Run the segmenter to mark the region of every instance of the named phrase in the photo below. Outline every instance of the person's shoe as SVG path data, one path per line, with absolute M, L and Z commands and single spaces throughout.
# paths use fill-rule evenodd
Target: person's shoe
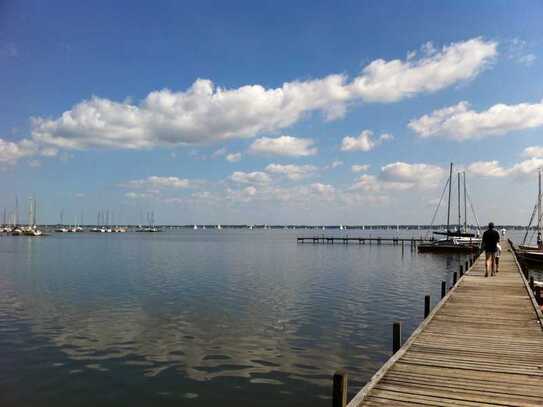
M 485 273 L 485 278 L 488 277 L 488 273 Z

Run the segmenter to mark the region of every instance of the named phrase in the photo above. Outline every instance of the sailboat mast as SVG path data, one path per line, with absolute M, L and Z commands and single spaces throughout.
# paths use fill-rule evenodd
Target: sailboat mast
M 457 180 L 458 200 L 458 229 L 459 233 L 461 229 L 461 195 L 460 190 L 461 192 L 460 183 L 460 172 L 458 172 L 457 175 Z
M 537 225 L 537 231 L 540 232 L 541 230 L 541 168 L 538 173 L 538 194 L 537 213 L 538 220 Z
M 463 178 L 464 198 L 464 231 L 467 231 L 467 198 L 466 179 L 466 174 L 464 170 L 463 174 Z
M 450 216 L 451 202 L 452 182 L 452 177 L 453 163 L 450 164 L 449 184 L 448 204 L 447 217 L 447 233 L 449 232 L 450 224 Z

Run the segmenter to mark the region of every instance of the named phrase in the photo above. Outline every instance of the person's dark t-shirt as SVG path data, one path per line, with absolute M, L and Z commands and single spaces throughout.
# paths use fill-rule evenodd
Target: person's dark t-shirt
M 497 250 L 497 244 L 500 240 L 500 236 L 498 232 L 494 229 L 489 229 L 484 232 L 482 239 L 482 246 L 485 251 L 490 252 L 496 252 Z

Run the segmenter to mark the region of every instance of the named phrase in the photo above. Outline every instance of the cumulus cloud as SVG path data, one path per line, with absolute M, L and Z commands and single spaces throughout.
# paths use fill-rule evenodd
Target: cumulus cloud
M 352 165 L 351 168 L 352 172 L 356 173 L 368 171 L 370 167 L 370 165 L 366 164 L 362 165 Z
M 543 157 L 543 146 L 532 146 L 525 148 L 523 152 L 523 156 L 531 158 L 539 158 Z
M 452 85 L 460 81 L 469 80 L 481 72 L 493 59 L 497 54 L 497 43 L 479 38 L 475 38 L 467 41 L 452 44 L 437 51 L 432 43 L 425 44 L 422 49 L 423 55 L 419 60 L 415 59 L 415 54 L 411 53 L 406 61 L 397 60 L 387 61 L 380 59 L 374 61 L 364 68 L 361 75 L 354 80 L 351 86 L 354 92 L 367 102 L 393 102 L 413 96 L 419 93 L 427 93 L 436 91 Z
M 284 135 L 277 138 L 273 138 L 263 137 L 254 141 L 249 148 L 249 152 L 256 154 L 265 154 L 289 156 L 295 157 L 315 155 L 318 149 L 314 147 L 314 141 L 306 138 L 298 138 Z
M 226 155 L 226 160 L 232 163 L 237 162 L 238 162 L 241 160 L 242 154 L 240 153 L 231 153 Z
M 441 182 L 446 172 L 443 168 L 435 165 L 419 163 L 411 164 L 403 162 L 396 162 L 382 166 L 377 176 L 373 175 L 364 174 L 356 179 L 350 190 L 362 190 L 368 192 L 377 192 L 385 190 L 406 190 L 415 188 L 422 189 L 433 188 Z
M 0 138 L 0 165 L 4 164 L 11 165 L 16 163 L 21 158 L 34 155 L 38 153 L 38 150 L 34 142 L 26 139 L 21 140 L 17 142 L 8 141 Z
M 127 188 L 156 190 L 165 189 L 180 189 L 187 188 L 191 186 L 191 182 L 187 179 L 183 179 L 176 177 L 170 177 L 150 176 L 143 179 L 132 180 L 125 183 L 120 186 Z
M 120 102 L 98 97 L 92 97 L 77 104 L 57 117 L 34 117 L 31 122 L 33 142 L 56 148 L 81 150 L 93 148 L 122 149 L 144 149 L 162 146 L 196 145 L 237 138 L 247 138 L 287 128 L 312 112 L 322 112 L 328 121 L 345 116 L 349 104 L 359 101 L 387 103 L 409 98 L 421 93 L 430 93 L 473 78 L 488 66 L 497 54 L 497 43 L 479 38 L 466 40 L 438 48 L 426 45 L 418 59 L 412 52 L 407 60 L 375 60 L 365 67 L 360 74 L 351 80 L 344 74 L 334 74 L 311 80 L 285 82 L 280 87 L 268 88 L 258 84 L 247 85 L 232 89 L 223 88 L 206 79 L 197 79 L 187 90 L 177 91 L 166 89 L 150 92 L 140 103 Z
M 456 105 L 433 111 L 430 115 L 425 115 L 417 119 L 411 120 L 408 125 L 417 135 L 424 138 L 433 137 L 444 137 L 460 141 L 488 136 L 499 135 L 514 131 L 539 127 L 543 126 L 543 101 L 534 104 L 524 103 L 515 105 L 497 104 L 484 111 L 478 112 L 471 110 L 468 102 L 463 101 Z
M 385 141 L 390 140 L 394 137 L 387 133 L 381 134 L 376 140 L 373 133 L 371 130 L 363 130 L 358 137 L 354 137 L 348 136 L 343 138 L 341 148 L 342 151 L 362 151 L 367 152 L 372 150 Z
M 275 174 L 285 175 L 288 179 L 293 180 L 300 180 L 308 177 L 314 174 L 314 173 L 318 168 L 312 165 L 296 165 L 290 164 L 286 165 L 276 164 L 269 164 L 265 169 L 265 171 L 270 173 Z
M 329 196 L 334 194 L 336 190 L 335 187 L 329 184 L 315 183 L 314 183 L 310 185 L 310 189 L 314 192 L 323 195 L 327 195 Z
M 475 162 L 469 165 L 467 169 L 470 173 L 477 176 L 496 177 L 502 177 L 507 176 L 509 171 L 500 166 L 498 161 L 494 160 L 492 161 L 481 161 Z
M 467 168 L 473 174 L 478 176 L 495 177 L 504 177 L 511 176 L 517 178 L 525 178 L 536 174 L 539 169 L 543 168 L 543 157 L 532 157 L 532 158 L 522 161 L 509 168 L 505 168 L 500 165 L 498 161 L 481 161 L 470 164 Z
M 236 171 L 230 176 L 230 180 L 231 180 L 237 183 L 246 184 L 258 184 L 262 185 L 271 183 L 271 177 L 267 173 L 258 171 L 254 172 L 250 172 Z

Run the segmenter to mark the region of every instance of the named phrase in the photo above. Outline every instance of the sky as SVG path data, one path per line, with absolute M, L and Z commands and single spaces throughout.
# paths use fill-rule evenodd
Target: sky
M 543 165 L 543 3 L 536 1 L 517 2 L 503 1 L 365 1 L 323 2 L 243 1 L 213 2 L 200 0 L 143 2 L 0 1 L 0 208 L 13 214 L 17 197 L 21 213 L 26 213 L 29 197 L 37 198 L 40 223 L 58 223 L 62 210 L 65 222 L 95 223 L 98 211 L 109 211 L 116 223 L 141 223 L 151 210 L 158 224 L 430 224 L 453 161 L 455 171 L 465 171 L 470 196 L 480 223 L 527 224 L 537 196 L 537 169 Z M 435 221 L 443 224 L 446 214 L 442 203 Z

